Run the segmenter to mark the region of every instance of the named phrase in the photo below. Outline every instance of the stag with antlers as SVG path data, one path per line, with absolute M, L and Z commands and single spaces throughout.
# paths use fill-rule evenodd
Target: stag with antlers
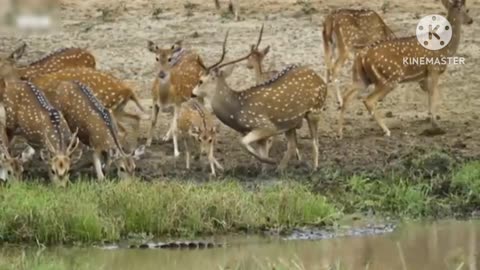
M 418 41 L 416 36 L 400 38 L 378 42 L 370 46 L 365 52 L 357 56 L 354 62 L 353 75 L 353 84 L 343 97 L 343 105 L 340 109 L 339 126 L 338 135 L 343 137 L 343 124 L 344 114 L 350 99 L 357 92 L 364 89 L 373 84 L 375 88 L 363 102 L 369 112 L 388 137 L 391 133 L 376 109 L 377 101 L 381 100 L 399 84 L 409 82 L 418 82 L 423 90 L 428 93 L 429 115 L 433 128 L 438 130 L 437 116 L 436 111 L 439 77 L 446 71 L 447 65 L 440 60 L 440 64 L 411 65 L 405 64 L 404 59 L 427 58 L 434 60 L 454 56 L 460 44 L 461 28 L 462 24 L 473 24 L 473 19 L 468 15 L 465 0 L 441 0 L 448 11 L 447 18 L 451 25 L 452 35 L 451 41 L 443 48 L 439 50 L 430 50 L 423 47 Z
M 300 126 L 303 119 L 307 119 L 311 135 L 314 153 L 314 169 L 318 168 L 318 114 L 324 105 L 327 87 L 323 80 L 311 69 L 307 67 L 292 65 L 279 72 L 277 76 L 271 80 L 242 91 L 235 91 L 226 84 L 226 77 L 232 73 L 234 64 L 246 60 L 250 55 L 225 63 L 223 63 L 226 52 L 227 32 L 223 45 L 221 59 L 209 67 L 205 67 L 201 79 L 193 91 L 194 95 L 204 97 L 212 107 L 214 113 L 221 122 L 244 135 L 241 142 L 248 152 L 264 163 L 275 164 L 276 162 L 267 156 L 266 149 L 267 140 L 273 136 L 285 133 L 288 143 L 287 150 L 278 167 L 280 171 L 285 169 L 296 148 L 296 128 Z M 253 147 L 254 142 L 260 144 L 260 150 Z

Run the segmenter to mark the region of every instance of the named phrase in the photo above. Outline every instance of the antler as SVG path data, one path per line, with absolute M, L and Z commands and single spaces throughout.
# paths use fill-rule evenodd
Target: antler
M 251 50 L 249 54 L 245 56 L 240 58 L 223 64 L 214 67 L 219 68 L 227 66 L 233 64 L 243 61 L 247 59 L 253 54 L 254 50 Z M 263 23 L 260 31 L 258 40 L 256 45 L 254 47 L 252 44 L 252 49 L 257 49 L 261 42 L 263 34 L 264 25 Z
M 76 131 L 72 134 L 70 143 L 69 144 L 66 151 L 67 155 L 71 155 L 75 150 L 78 146 L 79 142 L 79 138 L 77 136 L 79 130 L 80 129 L 76 128 Z
M 46 130 L 44 130 L 44 135 L 45 143 L 48 149 L 51 153 L 55 153 L 56 151 L 56 149 L 52 143 L 48 135 Z
M 225 57 L 226 53 L 226 45 L 229 33 L 229 30 L 227 30 L 224 40 L 222 48 L 222 54 L 219 61 L 218 61 L 214 64 L 208 67 L 204 67 L 204 66 L 202 63 L 201 65 L 206 71 L 210 71 L 212 69 L 216 67 L 222 63 Z
M 264 28 L 264 24 L 262 24 L 258 40 L 256 46 L 255 44 L 255 49 L 259 49 L 258 48 L 262 40 L 263 32 Z
M 7 146 L 6 146 L 4 141 L 2 141 L 4 140 L 0 141 L 0 152 L 2 152 L 5 156 L 5 157 L 10 159 L 11 157 L 10 153 Z

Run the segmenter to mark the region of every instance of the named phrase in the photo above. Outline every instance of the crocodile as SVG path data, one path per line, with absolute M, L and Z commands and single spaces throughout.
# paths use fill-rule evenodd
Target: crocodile
M 216 243 L 208 241 L 172 241 L 168 242 L 150 242 L 139 244 L 131 244 L 126 246 L 130 249 L 203 249 L 219 247 L 223 247 L 225 244 Z M 115 244 L 111 245 L 107 245 L 102 248 L 109 249 L 118 249 L 124 247 L 119 245 Z

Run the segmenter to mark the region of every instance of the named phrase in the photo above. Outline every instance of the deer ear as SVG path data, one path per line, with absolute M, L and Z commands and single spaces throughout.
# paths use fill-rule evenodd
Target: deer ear
M 145 149 L 146 149 L 145 145 L 140 145 L 139 147 L 135 149 L 133 153 L 133 157 L 135 160 L 139 160 L 141 156 L 143 156 L 145 153 Z
M 183 42 L 183 40 L 178 40 L 174 43 L 173 48 L 173 49 L 177 49 L 177 50 L 181 48 L 182 48 Z
M 264 48 L 262 52 L 262 53 L 264 56 L 268 54 L 270 50 L 270 46 L 268 46 Z
M 150 52 L 155 53 L 157 52 L 159 48 L 158 47 L 154 42 L 149 40 L 147 43 L 147 47 Z
M 27 45 L 28 44 L 24 43 L 21 45 L 10 54 L 9 59 L 9 60 L 16 61 L 20 59 L 26 51 Z
M 32 159 L 35 153 L 35 149 L 28 145 L 23 151 L 20 156 L 20 160 L 24 163 L 25 163 Z
M 42 149 L 40 152 L 40 156 L 41 160 L 45 162 L 49 160 L 50 158 L 50 154 L 48 150 L 46 149 Z
M 228 66 L 222 70 L 220 71 L 222 75 L 226 78 L 230 76 L 235 68 L 235 65 L 231 65 L 229 66 Z

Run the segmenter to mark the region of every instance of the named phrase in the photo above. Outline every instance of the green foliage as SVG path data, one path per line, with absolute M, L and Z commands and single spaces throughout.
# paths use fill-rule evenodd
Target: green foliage
M 9 242 L 37 242 L 51 244 L 80 242 L 85 243 L 106 240 L 118 240 L 132 234 L 187 236 L 202 234 L 223 233 L 241 230 L 258 230 L 269 227 L 287 228 L 309 224 L 319 224 L 332 223 L 338 211 L 322 196 L 313 194 L 308 189 L 297 184 L 286 182 L 276 186 L 262 187 L 255 191 L 247 190 L 238 183 L 228 181 L 200 185 L 192 183 L 160 183 L 128 182 L 99 184 L 95 183 L 75 183 L 64 189 L 60 189 L 32 184 L 15 184 L 4 189 L 0 198 L 0 238 Z

